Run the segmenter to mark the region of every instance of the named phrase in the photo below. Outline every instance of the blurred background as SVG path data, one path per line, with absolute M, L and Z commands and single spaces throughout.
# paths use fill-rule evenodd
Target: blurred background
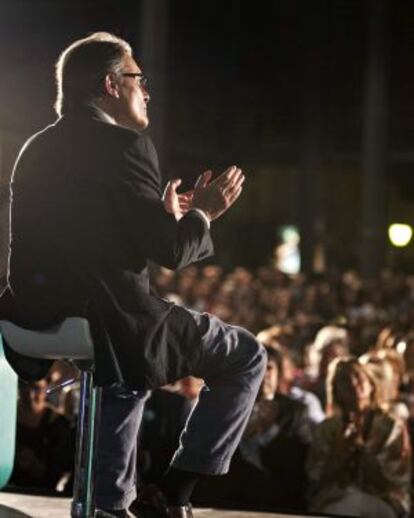
M 14 160 L 23 142 L 34 132 L 55 120 L 53 68 L 60 51 L 75 39 L 97 30 L 108 30 L 130 41 L 149 80 L 151 131 L 160 154 L 164 178 L 183 177 L 188 188 L 206 167 L 218 172 L 235 162 L 245 170 L 248 178 L 244 194 L 236 206 L 214 228 L 217 253 L 215 261 L 226 268 L 239 264 L 250 268 L 269 263 L 277 253 L 289 274 L 300 268 L 307 273 L 335 268 L 357 268 L 366 276 L 374 276 L 385 266 L 412 272 L 414 261 L 413 246 L 396 247 L 391 244 L 388 233 L 391 223 L 411 224 L 414 213 L 414 152 L 412 146 L 414 111 L 413 82 L 414 28 L 414 3 L 402 0 L 258 0 L 253 4 L 234 0 L 199 2 L 188 0 L 0 0 L 0 182 L 1 276 L 5 274 L 7 252 L 8 184 Z M 397 239 L 410 240 L 410 227 L 396 227 Z M 300 259 L 296 248 L 299 240 Z

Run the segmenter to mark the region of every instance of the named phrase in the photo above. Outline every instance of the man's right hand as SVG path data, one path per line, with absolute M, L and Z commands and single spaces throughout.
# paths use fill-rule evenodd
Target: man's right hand
M 231 166 L 214 180 L 210 181 L 213 173 L 209 170 L 204 172 L 199 178 L 195 186 L 191 207 L 201 209 L 211 221 L 216 219 L 229 209 L 241 194 L 243 184 L 245 177 L 240 169 L 236 166 Z

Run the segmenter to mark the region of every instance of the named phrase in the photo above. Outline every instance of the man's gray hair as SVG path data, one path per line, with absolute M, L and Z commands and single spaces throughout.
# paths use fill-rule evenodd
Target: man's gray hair
M 75 41 L 61 53 L 56 64 L 56 73 L 57 95 L 55 105 L 56 112 L 60 116 L 69 111 L 92 103 L 102 97 L 104 93 L 104 77 L 109 73 L 117 74 L 121 71 L 123 60 L 126 55 L 132 56 L 131 47 L 127 42 L 110 33 L 104 32 L 96 32 L 88 37 Z

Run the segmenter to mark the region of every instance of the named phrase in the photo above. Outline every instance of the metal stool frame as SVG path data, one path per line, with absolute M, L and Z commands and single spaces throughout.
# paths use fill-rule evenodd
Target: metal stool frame
M 81 371 L 81 387 L 77 427 L 75 461 L 74 468 L 74 479 L 73 498 L 71 506 L 71 518 L 90 518 L 95 516 L 95 477 L 96 449 L 98 437 L 100 414 L 101 396 L 102 388 L 94 386 L 94 378 L 92 368 Z

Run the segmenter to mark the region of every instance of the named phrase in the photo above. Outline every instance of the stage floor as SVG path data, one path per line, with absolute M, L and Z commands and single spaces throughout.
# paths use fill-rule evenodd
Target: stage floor
M 0 492 L 0 518 L 68 518 L 70 515 L 70 500 L 63 498 L 44 497 Z M 271 513 L 263 513 L 232 511 L 227 511 L 211 509 L 195 509 L 194 514 L 195 518 L 287 518 L 287 515 Z M 289 518 L 302 518 L 299 516 L 295 516 L 289 515 Z

